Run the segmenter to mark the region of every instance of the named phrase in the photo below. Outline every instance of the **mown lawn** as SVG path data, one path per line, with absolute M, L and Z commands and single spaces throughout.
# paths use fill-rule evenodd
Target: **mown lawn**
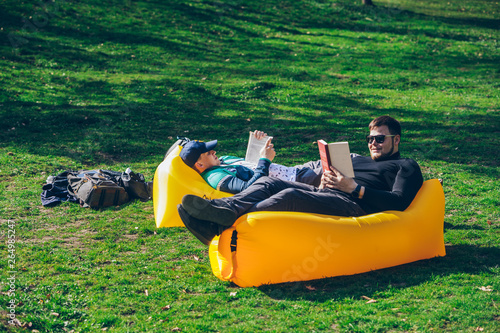
M 0 277 L 1 283 L 0 330 L 10 332 L 92 332 L 103 331 L 132 332 L 432 332 L 496 332 L 500 330 L 500 279 L 499 158 L 500 100 L 499 1 L 480 0 L 395 0 L 375 1 L 376 7 L 363 7 L 360 0 L 255 1 L 251 0 L 94 1 L 56 0 L 30 1 L 0 0 Z M 388 113 L 403 124 L 402 154 L 420 162 L 425 179 L 443 178 L 446 201 L 445 230 L 446 256 L 359 275 L 244 289 L 217 279 L 211 272 L 207 249 L 184 228 L 155 228 L 152 202 L 135 201 L 125 205 L 96 211 L 68 203 L 45 209 L 39 199 L 46 178 L 68 169 L 100 168 L 122 171 L 129 167 L 151 179 L 159 162 L 178 134 L 198 139 L 219 139 L 218 153 L 244 154 L 249 130 L 262 129 L 275 137 L 278 163 L 292 165 L 318 158 L 316 139 L 349 141 L 352 152 L 366 154 L 367 125 L 372 118 Z

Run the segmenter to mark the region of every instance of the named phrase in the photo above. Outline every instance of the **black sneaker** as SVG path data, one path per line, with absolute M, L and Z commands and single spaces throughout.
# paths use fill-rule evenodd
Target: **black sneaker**
M 187 229 L 199 240 L 205 245 L 209 245 L 211 241 L 215 236 L 220 235 L 225 228 L 218 225 L 209 221 L 201 220 L 193 217 L 189 215 L 180 203 L 177 207 L 180 217 Z
M 231 208 L 227 207 L 218 206 L 214 204 L 209 200 L 193 195 L 188 194 L 183 197 L 182 201 L 182 205 L 184 209 L 188 212 L 190 216 L 200 219 L 216 223 L 217 224 L 228 227 L 233 225 L 237 218 L 236 214 Z

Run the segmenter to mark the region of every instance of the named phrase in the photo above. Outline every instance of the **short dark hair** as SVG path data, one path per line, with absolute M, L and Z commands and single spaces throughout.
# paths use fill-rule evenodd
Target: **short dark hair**
M 371 122 L 368 126 L 371 131 L 374 127 L 387 126 L 391 135 L 400 135 L 401 137 L 401 126 L 399 122 L 395 119 L 391 117 L 386 115 L 387 116 L 382 116 L 378 117 L 371 121 Z

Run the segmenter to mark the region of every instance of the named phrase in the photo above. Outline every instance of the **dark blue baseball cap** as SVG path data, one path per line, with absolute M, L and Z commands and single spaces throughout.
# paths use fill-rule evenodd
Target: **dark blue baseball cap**
M 179 155 L 184 162 L 190 167 L 193 167 L 199 158 L 201 154 L 205 153 L 214 149 L 217 144 L 217 140 L 207 142 L 195 141 L 194 140 L 186 143 L 180 152 Z

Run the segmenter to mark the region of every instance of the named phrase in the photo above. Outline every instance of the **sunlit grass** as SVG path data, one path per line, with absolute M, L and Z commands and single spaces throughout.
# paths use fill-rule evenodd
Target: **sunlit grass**
M 92 1 L 55 1 L 54 6 L 4 0 L 0 14 L 0 206 L 2 268 L 7 267 L 7 229 L 14 222 L 16 233 L 16 317 L 24 327 L 9 325 L 7 303 L 1 303 L 0 325 L 6 331 L 75 332 L 115 331 L 148 332 L 251 332 L 267 330 L 279 332 L 380 332 L 395 331 L 496 332 L 499 327 L 499 204 L 498 131 L 500 124 L 498 3 L 494 1 L 376 1 L 376 8 L 364 8 L 359 1 L 168 1 Z M 122 171 L 129 167 L 151 179 L 164 154 L 178 135 L 199 139 L 219 139 L 218 153 L 244 155 L 248 130 L 262 129 L 275 137 L 278 164 L 296 164 L 318 158 L 316 139 L 349 141 L 352 152 L 366 154 L 365 137 L 369 120 L 386 113 L 403 122 L 402 153 L 420 162 L 425 179 L 443 178 L 446 200 L 445 237 L 448 256 L 359 275 L 245 289 L 217 280 L 211 273 L 207 249 L 183 228 L 155 229 L 152 202 L 136 202 L 100 211 L 86 210 L 73 203 L 45 209 L 40 203 L 41 188 L 46 178 L 67 169 L 102 168 Z M 2 289 L 6 300 L 8 270 L 1 269 Z M 24 28 L 24 17 L 40 25 L 36 30 Z

